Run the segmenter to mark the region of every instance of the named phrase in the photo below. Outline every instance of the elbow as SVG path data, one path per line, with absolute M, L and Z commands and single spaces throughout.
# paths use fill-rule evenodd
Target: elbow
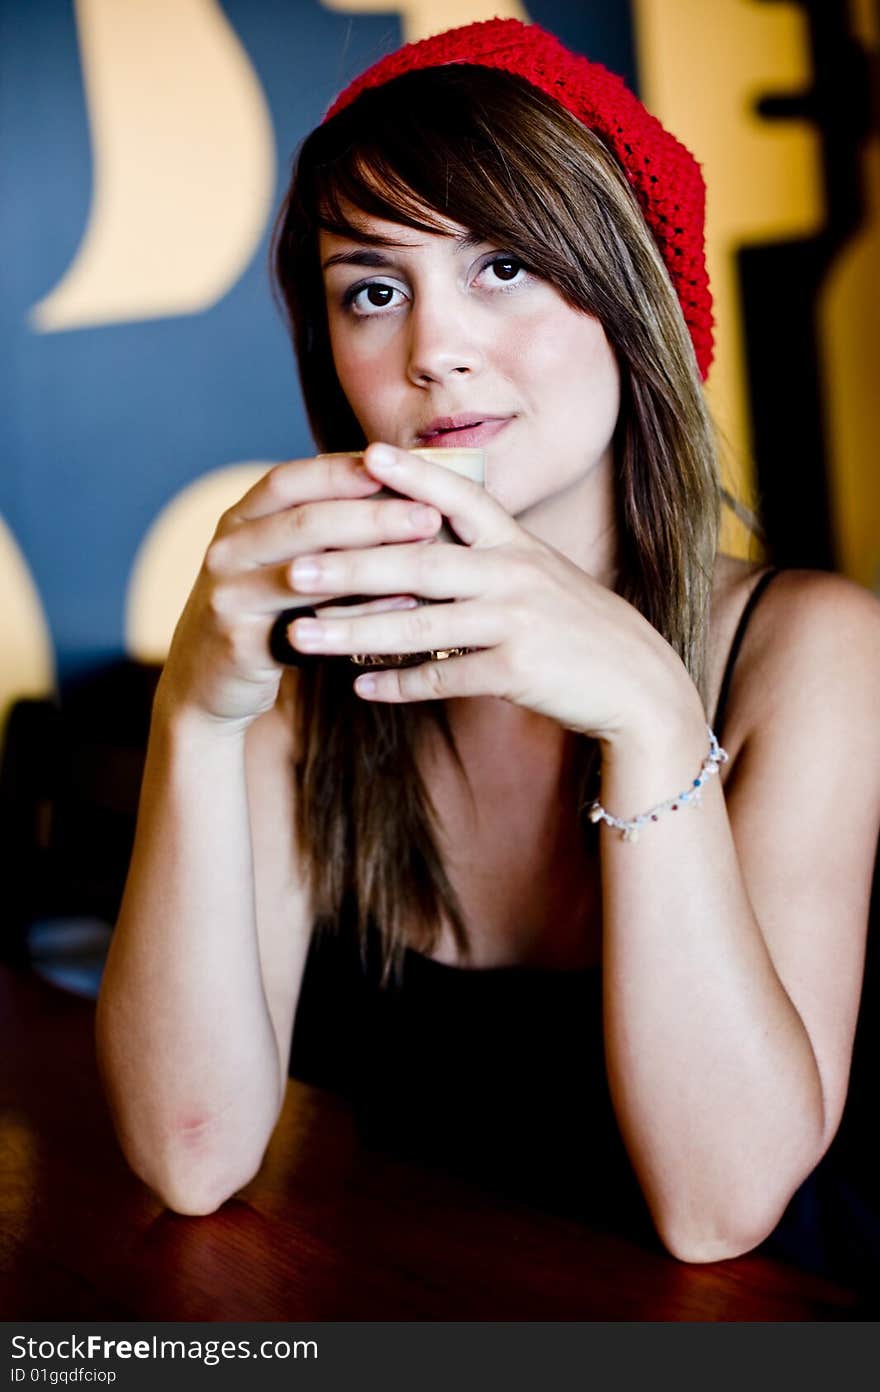
M 254 1180 L 260 1170 L 279 1110 L 272 1099 L 258 1112 L 230 1114 L 231 1108 L 222 1109 L 217 1115 L 191 1118 L 181 1124 L 179 1105 L 169 1118 L 168 1107 L 133 1095 L 132 1088 L 108 1087 L 109 1108 L 119 1147 L 131 1171 L 163 1207 L 184 1216 L 208 1216 Z
M 135 1175 L 148 1188 L 163 1207 L 183 1216 L 206 1216 L 214 1213 L 256 1177 L 260 1170 L 269 1136 L 261 1134 L 262 1141 L 235 1148 L 227 1131 L 211 1136 L 209 1126 L 166 1132 L 160 1140 L 154 1135 L 136 1137 L 120 1130 L 119 1138 L 124 1155 Z
M 216 1212 L 230 1199 L 254 1179 L 259 1172 L 260 1164 L 244 1166 L 234 1171 L 227 1166 L 203 1164 L 196 1166 L 167 1163 L 160 1167 L 132 1163 L 132 1168 L 137 1176 L 151 1191 L 162 1207 L 182 1216 L 207 1216 Z
M 148 1186 L 162 1207 L 178 1215 L 195 1217 L 208 1216 L 215 1213 L 250 1180 L 246 1179 L 240 1184 L 220 1185 L 203 1180 L 189 1178 L 183 1181 L 179 1180 L 160 1185 L 154 1184 Z
M 773 1234 L 795 1194 L 812 1172 L 823 1154 L 822 1142 L 814 1134 L 787 1169 L 770 1174 L 765 1166 L 752 1167 L 747 1174 L 736 1177 L 729 1174 L 721 1186 L 725 1190 L 723 1199 L 717 1191 L 678 1188 L 677 1193 L 659 1206 L 651 1206 L 656 1231 L 664 1247 L 675 1259 L 688 1264 L 703 1264 L 729 1260 L 753 1252 Z
M 745 1255 L 755 1250 L 772 1234 L 782 1217 L 792 1194 L 788 1193 L 783 1201 L 756 1207 L 745 1207 L 737 1212 L 726 1209 L 681 1219 L 656 1222 L 657 1233 L 664 1247 L 676 1259 L 687 1264 L 704 1264 L 728 1260 Z
M 708 1227 L 704 1230 L 676 1231 L 659 1231 L 660 1240 L 670 1255 L 685 1264 L 705 1264 L 729 1260 L 749 1253 L 761 1244 L 772 1231 L 772 1227 L 739 1233 L 729 1232 L 721 1233 Z
M 214 1213 L 256 1177 L 262 1165 L 262 1150 L 258 1157 L 246 1152 L 231 1156 L 227 1147 L 215 1152 L 206 1144 L 192 1149 L 185 1138 L 175 1137 L 157 1141 L 154 1135 L 135 1135 L 121 1124 L 118 1115 L 115 1119 L 118 1139 L 123 1156 L 136 1178 L 148 1188 L 161 1206 L 181 1215 L 204 1216 Z

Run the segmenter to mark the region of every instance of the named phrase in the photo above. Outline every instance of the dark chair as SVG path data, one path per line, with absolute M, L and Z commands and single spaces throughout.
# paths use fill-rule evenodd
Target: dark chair
M 109 665 L 68 685 L 60 701 L 26 699 L 14 704 L 9 716 L 0 767 L 0 860 L 2 867 L 4 918 L 0 932 L 0 961 L 27 963 L 29 930 L 37 921 L 90 916 L 112 925 L 117 915 L 132 845 L 153 698 L 160 668 L 125 660 Z

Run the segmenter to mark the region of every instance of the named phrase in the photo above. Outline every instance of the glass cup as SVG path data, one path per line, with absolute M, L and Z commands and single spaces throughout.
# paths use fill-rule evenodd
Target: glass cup
M 481 448 L 446 448 L 416 447 L 409 452 L 431 460 L 485 487 L 485 451 Z M 472 650 L 467 648 L 451 648 L 417 653 L 397 654 L 353 654 L 349 660 L 357 666 L 374 668 L 407 667 L 434 660 L 441 660 L 466 654 Z M 334 607 L 344 607 L 350 610 L 366 603 L 369 597 L 355 595 L 329 601 L 318 607 L 332 616 Z M 440 528 L 428 544 L 441 543 L 462 544 L 444 519 Z M 324 459 L 333 457 L 363 458 L 365 450 L 335 452 L 317 456 Z M 402 496 L 390 488 L 383 488 L 370 498 L 394 498 Z M 418 604 L 429 604 L 439 602 L 417 596 Z

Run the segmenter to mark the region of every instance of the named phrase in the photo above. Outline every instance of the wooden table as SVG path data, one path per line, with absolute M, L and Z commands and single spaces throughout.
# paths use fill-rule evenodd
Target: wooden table
M 7 1320 L 151 1320 L 786 1321 L 867 1319 L 853 1293 L 761 1256 L 693 1267 L 574 1222 L 503 1200 L 442 1173 L 414 1168 L 361 1144 L 346 1103 L 330 1094 L 291 1082 L 282 1114 L 259 1177 L 213 1216 L 192 1218 L 171 1214 L 130 1174 L 117 1147 L 100 1089 L 93 1053 L 93 1005 L 24 972 L 0 967 L 0 1316 Z

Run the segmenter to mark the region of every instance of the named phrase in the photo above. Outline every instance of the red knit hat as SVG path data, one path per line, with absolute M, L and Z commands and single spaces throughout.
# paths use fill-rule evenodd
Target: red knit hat
M 705 188 L 699 166 L 691 153 L 654 118 L 618 77 L 600 65 L 568 50 L 554 36 L 535 25 L 512 19 L 492 19 L 456 28 L 405 46 L 379 60 L 358 77 L 339 95 L 324 117 L 325 122 L 347 107 L 363 92 L 411 71 L 454 63 L 469 63 L 503 70 L 528 80 L 602 137 L 616 155 L 634 191 L 669 272 L 692 339 L 701 375 L 705 380 L 713 357 L 712 308 L 704 250 Z

